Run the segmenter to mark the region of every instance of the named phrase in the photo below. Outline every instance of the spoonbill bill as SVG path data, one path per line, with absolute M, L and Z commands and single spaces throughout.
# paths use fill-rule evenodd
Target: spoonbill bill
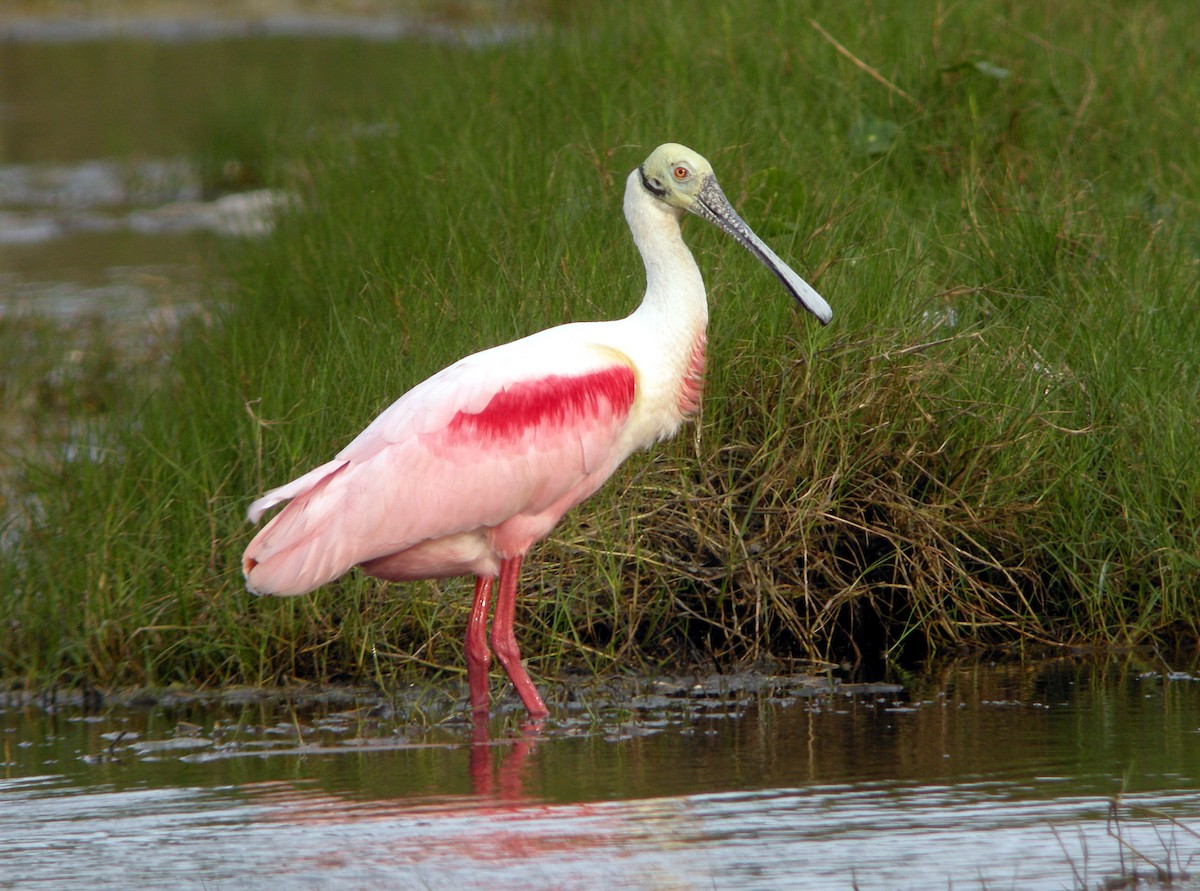
M 494 581 L 499 579 L 490 638 L 492 648 L 533 720 L 549 713 L 523 665 L 514 633 L 514 610 L 522 561 L 532 545 L 547 536 L 566 512 L 595 492 L 630 454 L 672 435 L 699 407 L 703 383 L 708 309 L 701 272 L 681 236 L 680 221 L 687 211 L 723 229 L 772 271 L 801 306 L 827 325 L 833 314 L 825 300 L 758 238 L 730 205 L 706 159 L 685 146 L 665 143 L 627 176 L 623 211 L 645 267 L 648 286 L 640 306 L 620 320 L 567 323 L 465 357 L 412 388 L 385 410 L 332 460 L 253 501 L 247 515 L 252 523 L 279 503 L 289 502 L 250 542 L 242 560 L 248 590 L 261 595 L 296 596 L 330 583 L 354 567 L 390 582 L 472 575 L 476 582 L 465 642 L 470 705 L 477 718 L 488 713 L 488 616 Z

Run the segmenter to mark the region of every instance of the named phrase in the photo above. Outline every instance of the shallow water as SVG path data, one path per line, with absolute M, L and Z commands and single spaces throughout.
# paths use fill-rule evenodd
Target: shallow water
M 253 236 L 269 230 L 273 212 L 288 199 L 255 189 L 269 138 L 258 129 L 278 124 L 267 112 L 293 103 L 325 109 L 330 116 L 354 115 L 364 74 L 353 64 L 357 44 L 350 40 L 251 37 L 206 40 L 198 22 L 196 39 L 165 42 L 153 33 L 117 31 L 110 40 L 36 40 L 37 30 L 16 31 L 0 12 L 0 37 L 8 33 L 0 69 L 0 318 L 36 313 L 64 322 L 93 315 L 104 319 L 136 316 L 148 306 L 191 304 L 206 296 L 198 283 L 225 236 Z M 201 165 L 232 165 L 228 180 L 202 171 Z M 382 55 L 385 49 L 375 46 L 373 54 L 359 51 L 360 61 Z M 57 24 L 42 23 L 50 39 Z M 104 287 L 103 299 L 94 299 L 97 287 Z
M 1200 679 L 1146 667 L 1066 661 L 1034 666 L 952 666 L 897 686 L 831 687 L 824 681 L 735 676 L 556 691 L 553 717 L 540 728 L 521 727 L 509 700 L 483 740 L 461 718 L 461 702 L 406 693 L 392 700 L 367 691 L 334 691 L 282 702 L 251 691 L 106 706 L 12 704 L 0 712 L 0 861 L 22 887 L 57 887 L 85 876 L 93 887 L 240 887 L 269 881 L 273 887 L 560 888 L 1092 888 L 1121 875 L 1200 869 Z

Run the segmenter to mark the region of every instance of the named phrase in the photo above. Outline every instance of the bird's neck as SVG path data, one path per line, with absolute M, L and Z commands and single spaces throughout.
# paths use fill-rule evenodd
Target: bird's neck
M 628 180 L 624 204 L 625 215 L 635 243 L 645 266 L 647 282 L 646 294 L 635 315 L 661 325 L 663 331 L 678 331 L 690 340 L 707 326 L 708 311 L 705 288 L 698 266 L 682 238 L 680 228 L 680 212 L 666 206 L 649 195 L 641 184 L 638 172 L 634 171 Z
M 644 399 L 660 402 L 661 425 L 652 431 L 652 439 L 671 435 L 682 420 L 698 411 L 703 387 L 708 309 L 704 284 L 698 266 L 681 237 L 679 213 L 651 196 L 641 184 L 639 172 L 634 171 L 627 184 L 624 210 L 635 243 L 645 265 L 648 286 L 641 305 L 625 321 L 634 336 L 627 342 L 629 347 L 638 349 L 639 383 Z

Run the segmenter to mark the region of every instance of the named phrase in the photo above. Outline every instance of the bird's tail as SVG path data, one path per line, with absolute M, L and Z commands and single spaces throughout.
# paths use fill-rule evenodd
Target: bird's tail
M 339 577 L 358 561 L 346 562 L 348 558 L 343 549 L 322 540 L 330 530 L 328 499 L 321 497 L 331 482 L 350 464 L 347 460 L 329 462 L 284 486 L 268 492 L 249 507 L 248 518 L 255 523 L 267 509 L 285 501 L 291 502 L 257 534 L 247 547 L 242 559 L 242 566 L 248 589 L 253 593 L 264 595 L 289 596 L 304 594 Z

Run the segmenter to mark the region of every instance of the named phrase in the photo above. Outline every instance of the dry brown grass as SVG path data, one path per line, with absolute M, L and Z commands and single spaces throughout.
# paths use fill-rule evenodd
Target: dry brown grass
M 1081 385 L 1063 373 L 1051 375 L 1022 341 L 963 334 L 902 346 L 880 339 L 838 343 L 815 355 L 763 371 L 763 356 L 735 356 L 729 376 L 746 382 L 706 408 L 700 439 L 686 432 L 663 454 L 644 459 L 577 515 L 539 554 L 541 597 L 535 597 L 536 626 L 620 662 L 631 655 L 723 663 L 784 657 L 832 662 L 920 656 L 939 649 L 1029 643 L 1052 645 L 1121 641 L 1113 628 L 1087 624 L 1069 605 L 1076 596 L 1062 570 L 1037 546 L 1054 538 L 1055 507 L 1043 499 L 1062 469 L 1055 461 L 1056 443 L 1088 432 L 1068 426 Z M 1001 405 L 963 392 L 998 374 L 1028 377 L 1027 405 Z M 565 597 L 574 605 L 566 612 L 573 632 L 555 623 Z

